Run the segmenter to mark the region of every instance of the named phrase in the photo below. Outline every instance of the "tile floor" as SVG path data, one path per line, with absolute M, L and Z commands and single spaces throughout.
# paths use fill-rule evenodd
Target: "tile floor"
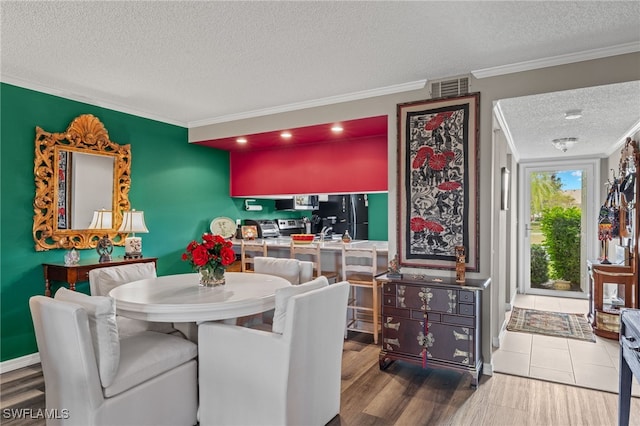
M 619 365 L 619 341 L 602 338 L 596 335 L 596 343 L 577 340 L 517 332 L 505 331 L 501 347 L 493 352 L 493 368 L 497 372 L 569 384 L 589 388 L 618 393 Z M 588 313 L 588 300 L 532 295 L 517 295 L 513 305 L 518 307 L 572 313 Z M 640 397 L 640 386 L 634 378 L 632 390 L 632 396 Z

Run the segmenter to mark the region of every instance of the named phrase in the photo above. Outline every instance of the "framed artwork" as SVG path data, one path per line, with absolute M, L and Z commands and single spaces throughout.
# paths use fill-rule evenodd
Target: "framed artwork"
M 241 227 L 242 234 L 242 238 L 245 240 L 253 240 L 257 238 L 258 236 L 257 226 L 253 225 L 245 225 Z
M 475 272 L 479 271 L 478 238 L 479 227 L 478 208 L 478 150 L 479 92 L 462 96 L 397 104 L 398 145 L 398 230 L 398 251 L 400 266 L 456 270 L 456 247 L 464 247 L 466 266 L 467 271 Z

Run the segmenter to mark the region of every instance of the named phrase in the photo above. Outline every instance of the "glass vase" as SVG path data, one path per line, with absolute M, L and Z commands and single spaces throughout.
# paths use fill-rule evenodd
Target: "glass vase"
M 214 287 L 226 284 L 224 275 L 225 269 L 221 267 L 205 267 L 199 269 L 200 279 L 200 285 L 206 287 Z

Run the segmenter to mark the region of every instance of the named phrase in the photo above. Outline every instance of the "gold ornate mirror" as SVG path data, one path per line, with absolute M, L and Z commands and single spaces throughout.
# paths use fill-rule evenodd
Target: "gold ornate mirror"
M 95 116 L 87 114 L 75 118 L 64 133 L 49 133 L 36 126 L 34 173 L 35 179 L 34 217 L 33 232 L 36 252 L 57 248 L 72 249 L 94 248 L 102 236 L 107 235 L 115 245 L 123 245 L 126 235 L 117 232 L 122 220 L 122 211 L 130 209 L 128 194 L 130 186 L 130 164 L 131 158 L 130 145 L 119 145 L 111 141 L 103 124 Z M 112 227 L 105 229 L 88 229 L 93 212 L 101 209 L 112 211 Z

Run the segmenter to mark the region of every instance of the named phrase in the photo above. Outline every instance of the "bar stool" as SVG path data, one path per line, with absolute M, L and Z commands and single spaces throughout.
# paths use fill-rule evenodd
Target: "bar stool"
M 241 272 L 253 272 L 254 268 L 253 264 L 254 262 L 254 258 L 258 256 L 267 257 L 267 249 L 266 242 L 256 243 L 257 242 L 249 243 L 245 242 L 245 240 L 241 240 Z
M 326 277 L 330 284 L 337 282 L 338 275 L 336 272 L 322 271 L 321 260 L 321 254 L 320 245 L 315 243 L 307 244 L 296 244 L 291 240 L 290 249 L 290 258 L 305 261 L 309 261 L 313 263 L 313 277 L 316 278 L 322 275 Z
M 342 247 L 342 280 L 350 282 L 350 290 L 347 308 L 347 330 L 355 331 L 373 334 L 374 344 L 378 344 L 378 336 L 380 329 L 380 302 L 379 293 L 380 289 L 375 278 L 377 274 L 377 256 L 375 247 L 370 249 Z

